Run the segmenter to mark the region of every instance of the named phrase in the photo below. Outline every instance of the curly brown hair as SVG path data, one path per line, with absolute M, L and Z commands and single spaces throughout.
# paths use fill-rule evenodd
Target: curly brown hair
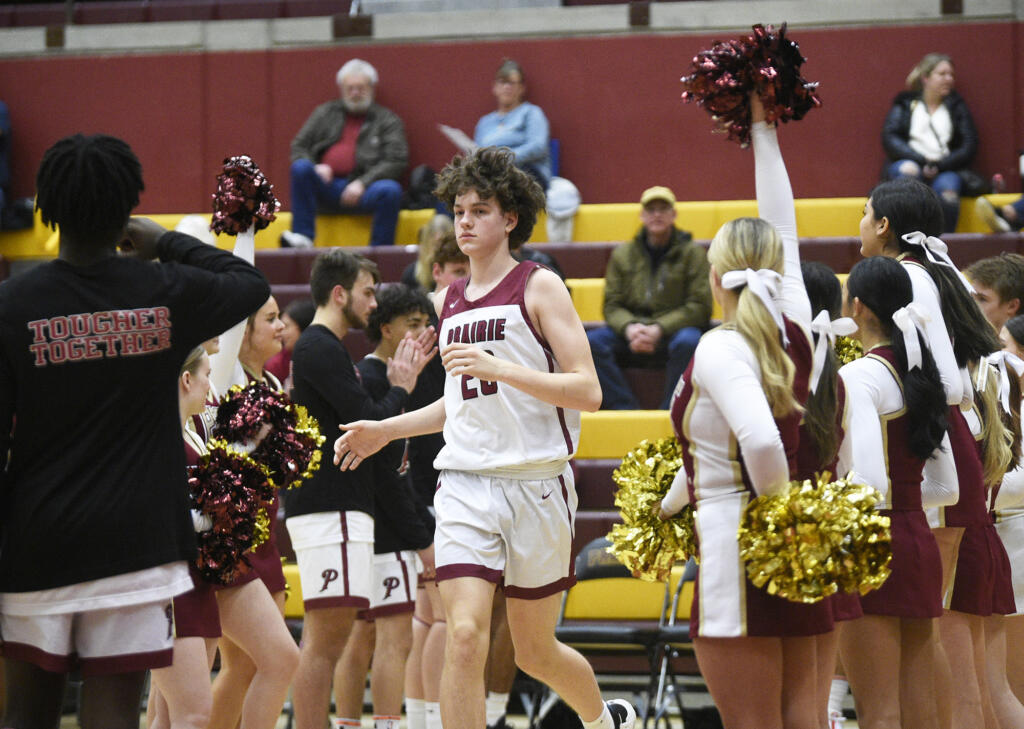
M 456 196 L 475 190 L 481 200 L 496 199 L 502 211 L 514 213 L 518 216 L 517 226 L 509 233 L 509 248 L 514 251 L 529 239 L 537 220 L 538 212 L 544 208 L 546 201 L 544 191 L 533 177 L 515 166 L 513 152 L 505 147 L 484 147 L 465 157 L 457 156 L 439 173 L 434 194 L 452 210 Z

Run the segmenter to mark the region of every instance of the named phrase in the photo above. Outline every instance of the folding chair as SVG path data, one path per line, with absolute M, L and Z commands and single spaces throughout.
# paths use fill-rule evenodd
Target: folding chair
M 656 651 L 660 664 L 652 703 L 653 713 L 650 717 L 655 728 L 663 721 L 665 728 L 669 729 L 668 713 L 673 697 L 685 728 L 685 715 L 680 687 L 672 661 L 683 655 L 693 655 L 693 647 L 689 634 L 689 618 L 697 567 L 696 562 L 691 558 L 681 569 L 675 568 L 669 586 L 675 581 L 675 587 L 665 593 L 667 603 L 663 612 L 656 643 Z M 647 716 L 643 725 L 647 727 Z

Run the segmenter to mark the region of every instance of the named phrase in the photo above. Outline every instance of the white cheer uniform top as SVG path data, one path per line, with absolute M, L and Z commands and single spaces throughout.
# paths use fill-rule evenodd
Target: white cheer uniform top
M 507 384 L 485 381 L 466 375 L 446 377 L 444 393 L 446 420 L 443 432 L 445 444 L 435 460 L 434 468 L 467 471 L 519 479 L 552 478 L 561 474 L 578 447 L 581 413 L 546 403 Z M 439 348 L 458 342 L 473 344 L 499 358 L 542 372 L 559 372 L 558 365 L 547 343 L 535 329 L 527 314 L 524 293 L 529 278 L 539 266 L 524 260 L 490 291 L 475 301 L 466 298 L 465 291 L 468 279 L 457 281 L 448 288 L 439 321 Z

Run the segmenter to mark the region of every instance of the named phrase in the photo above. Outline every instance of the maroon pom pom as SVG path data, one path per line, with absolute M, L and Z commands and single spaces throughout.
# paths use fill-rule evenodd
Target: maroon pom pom
M 682 79 L 685 89 L 682 97 L 684 101 L 692 101 L 707 109 L 712 116 L 728 132 L 728 138 L 746 146 L 750 143 L 750 116 L 749 95 L 757 90 L 765 108 L 768 123 L 786 122 L 803 118 L 810 109 L 822 105 L 816 91 L 818 84 L 806 81 L 800 74 L 800 67 L 806 59 L 801 55 L 797 44 L 785 37 L 786 27 L 784 23 L 777 33 L 772 26 L 755 25 L 751 34 L 732 41 L 716 41 L 710 49 L 702 51 L 693 59 L 693 72 Z
M 273 187 L 250 157 L 243 155 L 225 159 L 222 173 L 218 177 L 218 188 L 213 197 L 213 214 L 211 228 L 214 232 L 237 235 L 254 226 L 256 231 L 266 228 L 275 218 L 280 205 L 273 192 Z

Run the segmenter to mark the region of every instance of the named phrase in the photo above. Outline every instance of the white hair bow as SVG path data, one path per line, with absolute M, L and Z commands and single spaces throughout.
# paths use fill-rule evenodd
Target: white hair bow
M 1000 378 L 999 393 L 999 398 L 1005 412 L 1010 413 L 1010 403 L 1009 399 L 1010 387 L 1008 368 L 1012 368 L 1018 378 L 1024 375 L 1024 360 L 1011 353 L 1002 350 L 990 354 L 986 359 L 987 363 L 998 369 Z M 983 391 L 987 382 L 988 368 L 983 366 L 979 371 L 978 384 L 978 390 Z
M 924 323 L 930 320 L 928 313 L 917 304 L 911 303 L 893 313 L 892 320 L 902 333 L 907 357 L 907 367 L 908 371 L 922 366 L 922 353 L 917 333 L 920 332 L 923 339 L 925 335 L 923 329 Z
M 847 336 L 857 331 L 857 326 L 853 319 L 845 317 L 831 321 L 828 310 L 821 310 L 811 323 L 811 331 L 817 335 L 813 357 L 810 385 L 810 389 L 812 393 L 816 392 L 824 367 L 828 349 L 834 347 L 837 335 Z
M 721 278 L 723 288 L 734 290 L 747 286 L 762 302 L 769 312 L 780 331 L 784 346 L 788 346 L 789 342 L 785 329 L 783 317 L 775 301 L 783 277 L 777 272 L 770 269 L 763 269 L 755 270 L 748 268 L 743 270 L 735 270 L 724 273 Z
M 927 258 L 933 263 L 948 267 L 955 272 L 968 292 L 973 296 L 976 291 L 967 279 L 954 264 L 948 254 L 948 246 L 941 239 L 931 236 L 926 236 L 919 230 L 902 236 L 903 240 L 909 244 L 921 247 L 924 251 Z

